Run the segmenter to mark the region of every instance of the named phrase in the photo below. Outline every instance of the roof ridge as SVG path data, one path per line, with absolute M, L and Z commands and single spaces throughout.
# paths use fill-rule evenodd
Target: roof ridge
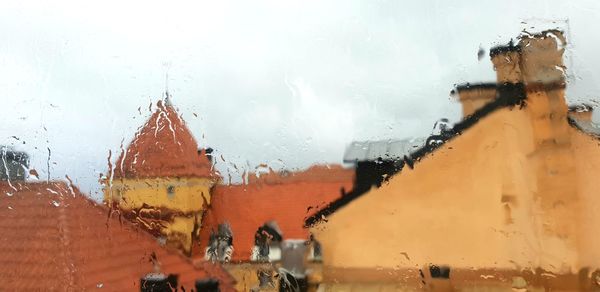
M 61 250 L 61 254 L 63 255 L 63 262 L 66 266 L 64 270 L 67 274 L 68 284 L 68 288 L 71 289 L 76 286 L 76 281 L 73 275 L 74 275 L 76 269 L 72 254 L 70 249 L 71 244 L 69 228 L 67 220 L 66 208 L 65 204 L 61 204 L 58 208 L 59 208 L 58 222 L 59 236 L 60 241 L 63 247 Z M 61 196 L 60 201 L 64 202 L 64 197 Z

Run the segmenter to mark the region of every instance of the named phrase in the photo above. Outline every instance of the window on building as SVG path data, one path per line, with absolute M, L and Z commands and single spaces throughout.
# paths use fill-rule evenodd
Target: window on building
M 167 195 L 170 199 L 174 198 L 175 192 L 175 187 L 171 185 L 167 186 Z
M 430 265 L 429 269 L 431 277 L 433 278 L 448 279 L 450 278 L 450 267 L 446 266 Z
M 311 261 L 320 262 L 322 259 L 321 244 L 316 240 L 312 234 L 311 233 L 309 241 L 307 243 L 309 246 L 309 251 L 307 257 L 307 259 Z
M 318 241 L 314 240 L 311 243 L 311 249 L 309 255 L 309 260 L 316 261 L 314 262 L 318 262 L 322 261 L 322 256 L 321 245 Z

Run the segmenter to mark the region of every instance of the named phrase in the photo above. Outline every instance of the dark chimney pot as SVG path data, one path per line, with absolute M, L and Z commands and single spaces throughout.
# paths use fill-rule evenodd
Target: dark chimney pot
M 167 276 L 161 273 L 150 273 L 141 278 L 140 285 L 140 292 L 156 292 L 171 291 L 178 286 L 178 282 L 177 275 L 171 275 Z
M 218 292 L 220 291 L 219 287 L 219 283 L 218 280 L 211 278 L 205 278 L 207 279 L 202 279 L 196 280 L 195 287 L 196 285 L 196 290 L 199 292 Z

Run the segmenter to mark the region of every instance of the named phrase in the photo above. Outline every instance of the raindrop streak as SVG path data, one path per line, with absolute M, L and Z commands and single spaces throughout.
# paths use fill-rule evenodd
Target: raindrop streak
M 50 179 L 50 163 L 51 155 L 51 151 L 49 147 L 47 147 L 48 152 L 47 167 L 47 183 L 49 183 Z

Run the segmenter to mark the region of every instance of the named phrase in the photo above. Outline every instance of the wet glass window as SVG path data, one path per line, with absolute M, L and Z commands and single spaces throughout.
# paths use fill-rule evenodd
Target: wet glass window
M 495 3 L 373 0 L 180 2 L 106 1 L 80 3 L 62 0 L 50 4 L 37 1 L 3 2 L 0 17 L 0 290 L 15 291 L 456 291 L 594 291 L 600 289 L 600 199 L 598 195 L 600 166 L 600 117 L 596 112 L 600 99 L 598 1 L 508 0 Z

